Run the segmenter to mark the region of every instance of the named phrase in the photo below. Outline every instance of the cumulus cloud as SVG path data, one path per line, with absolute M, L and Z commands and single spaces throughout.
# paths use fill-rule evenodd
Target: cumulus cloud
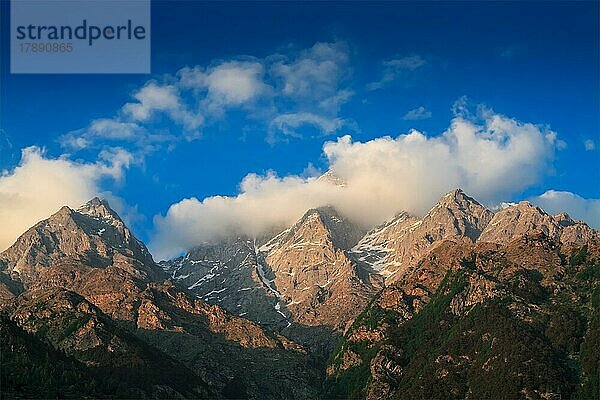
M 132 96 L 138 101 L 135 103 L 128 103 L 123 106 L 123 111 L 131 116 L 134 120 L 143 121 L 148 120 L 153 113 L 159 111 L 172 111 L 177 110 L 180 106 L 178 95 L 174 86 L 163 86 L 159 85 L 155 82 L 149 82 Z
M 240 186 L 240 195 L 233 197 L 220 196 L 208 197 L 201 201 L 195 198 L 185 199 L 171 206 L 165 216 L 155 216 L 154 223 L 157 231 L 151 245 L 153 252 L 159 259 L 168 257 L 202 242 L 222 237 L 226 235 L 240 233 L 252 236 L 260 235 L 270 229 L 290 225 L 309 208 L 328 203 L 330 199 L 335 197 L 338 188 L 326 182 L 313 177 L 303 178 L 299 176 L 278 177 L 272 172 L 264 176 L 249 174 L 243 180 Z
M 382 62 L 383 69 L 381 78 L 377 81 L 369 83 L 366 87 L 369 91 L 381 89 L 395 81 L 407 72 L 413 71 L 427 64 L 426 60 L 417 54 L 404 57 L 391 59 Z
M 431 112 L 426 110 L 423 106 L 421 106 L 414 109 L 408 111 L 403 117 L 404 120 L 409 120 L 411 121 L 427 119 L 432 117 L 432 113 Z
M 49 158 L 45 157 L 43 150 L 37 147 L 29 147 L 22 150 L 22 157 L 18 166 L 12 171 L 5 171 L 0 177 L 0 219 L 3 223 L 3 227 L 0 231 L 0 251 L 5 249 L 13 243 L 20 234 L 40 220 L 55 212 L 64 205 L 72 207 L 77 207 L 102 192 L 100 186 L 103 179 L 121 180 L 125 170 L 132 161 L 132 155 L 121 149 L 100 152 L 100 159 L 94 163 L 73 162 L 65 158 Z
M 596 229 L 600 229 L 600 199 L 586 199 L 572 192 L 564 191 L 549 190 L 541 195 L 533 197 L 529 199 L 532 203 L 539 206 L 548 212 L 553 214 L 561 212 L 566 212 L 574 219 L 583 220 Z
M 169 74 L 157 79 L 150 80 L 132 93 L 132 99 L 124 104 L 112 118 L 96 118 L 87 127 L 64 134 L 59 140 L 62 146 L 71 151 L 93 148 L 101 148 L 106 145 L 127 144 L 140 156 L 165 148 L 170 149 L 182 140 L 189 141 L 201 137 L 203 130 L 224 119 L 230 110 L 241 111 L 242 118 L 268 132 L 267 140 L 274 141 L 279 134 L 290 137 L 302 137 L 301 132 L 308 128 L 323 134 L 329 134 L 343 127 L 352 128 L 357 124 L 353 121 L 344 119 L 339 115 L 341 106 L 351 99 L 355 92 L 349 87 L 350 68 L 348 46 L 342 42 L 317 42 L 312 47 L 298 50 L 288 48 L 286 52 L 269 55 L 263 58 L 243 56 L 226 60 L 215 60 L 206 65 L 198 65 L 182 68 L 174 74 Z M 169 133 L 172 123 L 176 126 L 177 133 Z
M 215 99 L 214 101 L 222 103 L 239 104 L 258 96 L 266 90 L 266 85 L 262 82 L 263 68 L 262 64 L 256 62 L 248 63 L 230 62 L 218 66 L 211 71 L 206 77 L 206 83 L 210 97 Z
M 164 216 L 155 216 L 156 231 L 151 246 L 159 257 L 169 256 L 203 241 L 208 241 L 235 232 L 251 235 L 258 235 L 276 227 L 289 226 L 311 207 L 332 205 L 349 218 L 366 226 L 380 223 L 402 209 L 421 215 L 444 193 L 459 186 L 485 203 L 495 203 L 537 182 L 551 162 L 556 144 L 556 134 L 546 129 L 489 112 L 480 124 L 459 116 L 452 120 L 449 128 L 439 136 L 429 137 L 417 130 L 395 137 L 383 137 L 364 142 L 354 141 L 349 135 L 325 143 L 323 149 L 330 171 L 346 183 L 341 187 L 330 180 L 298 176 L 278 177 L 272 173 L 262 176 L 250 174 L 241 183 L 239 195 L 232 197 L 216 196 L 200 200 L 191 198 L 172 205 Z

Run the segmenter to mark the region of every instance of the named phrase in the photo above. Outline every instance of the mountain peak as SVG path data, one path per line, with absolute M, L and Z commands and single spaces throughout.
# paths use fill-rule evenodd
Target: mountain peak
M 18 274 L 21 281 L 25 284 L 35 280 L 44 267 L 49 267 L 57 260 L 68 258 L 93 268 L 103 268 L 110 265 L 116 265 L 142 279 L 161 275 L 162 271 L 154 262 L 146 247 L 135 237 L 115 211 L 112 210 L 106 201 L 95 197 L 75 211 L 65 205 L 48 218 L 41 221 L 21 235 L 12 246 L 0 254 L 0 257 L 9 270 Z
M 554 220 L 561 226 L 564 227 L 571 226 L 577 223 L 565 212 L 560 212 L 560 213 L 553 215 Z
M 447 193 L 443 196 L 439 200 L 438 204 L 444 205 L 455 204 L 463 204 L 470 203 L 481 207 L 481 204 L 471 197 L 464 193 L 463 189 L 457 188 Z
M 390 282 L 398 278 L 411 264 L 416 262 L 433 247 L 448 239 L 471 242 L 475 242 L 494 214 L 460 189 L 455 189 L 445 194 L 422 218 L 412 217 L 405 213 L 399 214 L 384 224 L 371 231 L 361 239 L 358 245 L 352 249 L 359 261 L 364 261 L 385 276 Z
M 528 201 L 524 200 L 515 205 L 511 205 L 497 212 L 499 213 L 504 212 L 513 212 L 526 213 L 527 215 L 532 214 L 543 216 L 552 217 L 541 208 L 535 205 Z
M 461 236 L 464 234 L 474 240 L 492 217 L 492 213 L 473 198 L 464 193 L 461 189 L 454 189 L 441 197 L 437 204 L 433 206 L 423 218 L 424 221 L 432 220 L 433 225 L 448 223 L 452 226 L 456 226 L 456 220 L 464 220 L 469 225 L 473 225 L 474 230 L 471 232 L 462 231 Z
M 84 206 L 89 207 L 99 207 L 103 206 L 105 207 L 109 207 L 109 206 L 108 202 L 104 199 L 100 199 L 99 197 L 94 197 L 85 204 Z
M 316 180 L 326 182 L 339 187 L 343 187 L 346 186 L 346 182 L 332 171 L 333 170 L 329 170 L 322 175 Z
M 446 196 L 457 196 L 464 195 L 464 194 L 463 190 L 459 188 L 456 188 L 446 193 L 445 197 Z
M 528 209 L 539 208 L 535 206 L 530 202 L 526 200 L 523 200 L 518 203 L 514 206 L 520 209 Z
M 301 219 L 301 221 L 304 220 L 312 215 L 316 215 L 320 217 L 327 217 L 334 216 L 338 218 L 341 218 L 335 209 L 331 206 L 319 206 L 321 207 L 312 208 L 306 211 L 304 215 Z
M 110 220 L 121 221 L 121 219 L 117 213 L 112 209 L 107 201 L 98 197 L 95 197 L 80 207 L 76 210 L 78 213 L 98 218 L 101 218 Z
M 496 212 L 494 216 L 486 228 L 482 233 L 478 240 L 480 242 L 507 243 L 517 237 L 542 233 L 548 237 L 558 240 L 561 232 L 557 221 L 543 210 L 527 201 L 522 201 L 517 204 L 512 204 Z
M 514 209 L 520 212 L 532 213 L 537 214 L 544 216 L 550 216 L 546 211 L 539 207 L 526 200 L 523 200 L 516 204 L 514 204 L 504 208 L 502 211 L 509 209 Z
M 330 206 L 323 206 L 308 210 L 300 220 L 295 225 L 292 229 L 295 235 L 299 231 L 308 230 L 312 233 L 319 232 L 329 237 L 335 246 L 342 249 L 349 249 L 356 244 L 365 232 L 360 228 L 338 213 L 334 207 Z
M 55 213 L 50 217 L 57 216 L 70 216 L 73 212 L 73 210 L 69 207 L 65 205 L 66 206 L 63 206 Z

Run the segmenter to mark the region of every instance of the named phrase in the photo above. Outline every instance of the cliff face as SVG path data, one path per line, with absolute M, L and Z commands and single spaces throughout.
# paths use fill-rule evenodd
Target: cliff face
M 356 316 L 375 292 L 374 282 L 368 271 L 363 270 L 348 257 L 347 252 L 360 238 L 362 232 L 351 223 L 340 216 L 331 208 L 309 210 L 294 226 L 279 235 L 261 248 L 265 265 L 272 271 L 274 288 L 278 292 L 283 314 L 287 313 L 290 321 L 306 326 L 326 326 L 338 331 L 343 330 L 347 322 Z
M 210 244 L 199 245 L 178 259 L 160 264 L 179 286 L 184 287 L 208 303 L 218 305 L 232 313 L 259 323 L 263 326 L 273 329 L 308 346 L 319 353 L 326 352 L 352 319 L 358 315 L 370 297 L 374 295 L 382 280 L 369 269 L 362 268 L 348 257 L 349 249 L 357 242 L 364 232 L 329 207 L 309 211 L 293 226 L 275 235 L 267 242 L 241 237 L 234 237 Z
M 385 284 L 390 285 L 404 278 L 427 255 L 448 240 L 464 243 L 465 248 L 474 243 L 485 242 L 504 244 L 516 238 L 539 233 L 560 243 L 581 245 L 597 236 L 596 232 L 583 223 L 573 221 L 565 214 L 552 216 L 527 203 L 507 207 L 495 213 L 487 209 L 458 188 L 446 194 L 421 219 L 402 212 L 367 233 L 330 207 L 309 210 L 297 223 L 267 240 L 233 237 L 213 243 L 199 245 L 183 257 L 161 264 L 175 281 L 209 303 L 221 306 L 230 312 L 247 318 L 308 344 L 310 338 L 342 333 L 374 294 Z M 322 179 L 332 179 L 330 175 L 324 175 Z
M 508 206 L 494 213 L 458 189 L 445 194 L 439 201 L 424 217 L 418 218 L 402 212 L 380 226 L 367 233 L 352 250 L 351 257 L 361 264 L 370 266 L 384 276 L 388 285 L 402 278 L 408 269 L 414 266 L 423 256 L 446 240 L 460 241 L 465 243 L 484 242 L 505 244 L 519 237 L 540 234 L 564 244 L 582 245 L 593 239 L 598 237 L 598 233 L 581 221 L 573 221 L 567 214 L 563 213 L 553 216 L 527 202 Z
M 200 245 L 192 249 L 184 256 L 174 260 L 161 263 L 162 267 L 178 285 L 185 288 L 208 303 L 218 305 L 235 315 L 241 316 L 260 323 L 270 329 L 281 330 L 287 326 L 287 319 L 275 309 L 278 300 L 274 293 L 263 281 L 261 274 L 267 274 L 259 263 L 260 258 L 255 240 L 244 237 L 232 237 L 216 243 Z

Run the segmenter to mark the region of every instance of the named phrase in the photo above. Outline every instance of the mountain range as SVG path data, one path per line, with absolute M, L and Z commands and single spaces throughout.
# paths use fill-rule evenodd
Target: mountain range
M 65 206 L 21 235 L 12 246 L 0 254 L 0 297 L 2 341 L 1 395 L 6 398 L 79 397 L 143 398 L 372 398 L 600 398 L 600 234 L 581 221 L 574 221 L 566 214 L 550 215 L 526 201 L 491 211 L 459 189 L 447 193 L 422 218 L 402 211 L 375 228 L 363 228 L 328 206 L 309 210 L 289 228 L 258 238 L 236 235 L 197 245 L 178 258 L 157 262 L 105 200 L 95 198 L 76 210 Z

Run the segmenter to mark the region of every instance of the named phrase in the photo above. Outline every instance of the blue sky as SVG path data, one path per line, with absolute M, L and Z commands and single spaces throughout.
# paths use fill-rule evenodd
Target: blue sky
M 600 199 L 599 2 L 384 2 L 372 4 L 357 2 L 263 2 L 251 3 L 152 1 L 152 75 L 11 75 L 8 70 L 8 2 L 2 1 L 0 168 L 10 175 L 21 161 L 21 150 L 33 145 L 44 149 L 44 159 L 62 158 L 83 165 L 109 160 L 117 147 L 131 155 L 119 180 L 108 174 L 97 179 L 95 189 L 109 192 L 129 207 L 136 232 L 144 239 L 150 239 L 156 230 L 154 215 L 165 215 L 170 206 L 186 198 L 239 194 L 241 181 L 248 173 L 307 176 L 327 169 L 331 161 L 323 153 L 323 143 L 350 133 L 353 141 L 363 143 L 389 134 L 392 138 L 416 128 L 430 138 L 443 134 L 459 114 L 476 124 L 492 113 L 539 127 L 541 134 L 556 133 L 551 152 L 543 154 L 540 174 L 502 192 L 503 201 L 514 201 L 540 195 L 548 190 L 572 192 L 586 199 Z M 183 84 L 181 69 L 188 66 L 189 79 L 210 76 L 227 80 L 227 76 L 214 74 L 224 66 L 236 67 L 252 81 L 246 91 L 205 93 L 210 84 L 176 92 L 188 115 L 162 106 L 146 107 L 134 96 L 151 81 L 160 89 Z M 109 140 L 106 134 L 88 136 L 84 145 L 73 146 L 72 140 L 83 136 L 98 119 L 136 125 L 134 134 L 145 139 Z M 457 101 L 471 109 L 469 116 L 455 111 Z M 200 114 L 203 121 L 181 122 Z M 308 78 L 302 75 L 302 68 L 308 68 Z M 502 200 L 490 195 L 489 202 Z M 322 76 L 313 72 L 317 65 Z

